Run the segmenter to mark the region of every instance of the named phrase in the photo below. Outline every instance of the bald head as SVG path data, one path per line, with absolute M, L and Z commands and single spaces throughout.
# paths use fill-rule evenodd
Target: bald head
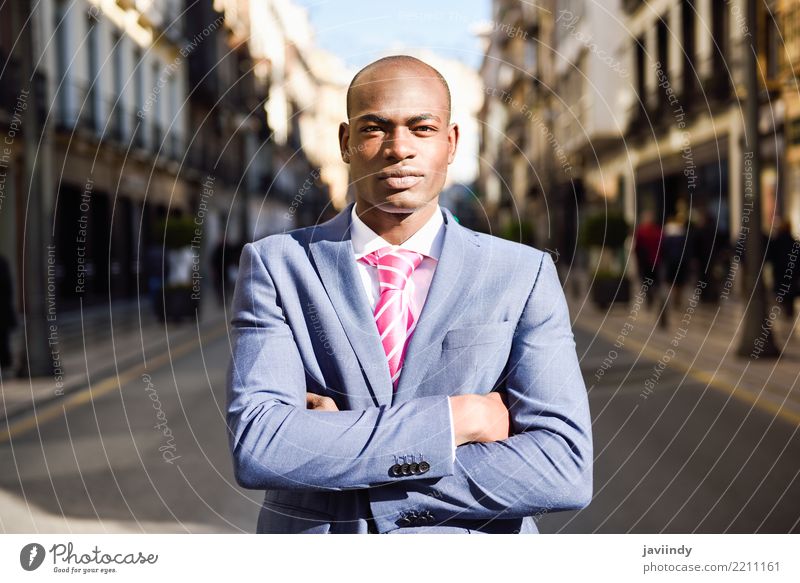
M 369 90 L 370 85 L 379 80 L 403 78 L 428 78 L 440 84 L 445 90 L 448 116 L 451 108 L 451 98 L 448 85 L 441 73 L 423 61 L 414 57 L 406 55 L 394 55 L 382 58 L 367 65 L 356 74 L 349 85 L 346 98 L 347 115 L 350 119 L 353 108 L 354 94 L 361 89 Z

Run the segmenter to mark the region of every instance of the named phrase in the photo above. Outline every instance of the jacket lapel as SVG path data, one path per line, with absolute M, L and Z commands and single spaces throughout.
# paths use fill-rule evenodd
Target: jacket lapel
M 393 403 L 404 402 L 413 397 L 434 360 L 440 356 L 439 348 L 445 335 L 460 315 L 468 312 L 470 297 L 478 279 L 481 267 L 478 240 L 475 234 L 457 223 L 449 209 L 442 207 L 444 212 L 444 239 L 441 254 L 424 304 L 407 349 L 396 392 L 393 396 Z
M 468 311 L 469 299 L 480 274 L 479 245 L 476 235 L 458 224 L 449 209 L 442 207 L 444 214 L 444 237 L 442 249 L 426 300 L 407 348 L 397 390 L 393 391 L 388 363 L 367 297 L 355 263 L 350 230 L 352 203 L 331 220 L 314 229 L 309 246 L 320 277 L 365 375 L 375 404 L 382 405 L 403 402 L 413 397 L 425 374 L 439 355 L 438 349 L 445 335 L 459 315 Z
M 372 399 L 377 405 L 390 405 L 393 391 L 388 363 L 367 297 L 355 263 L 350 230 L 352 203 L 331 220 L 314 229 L 309 247 L 320 277 L 368 382 Z

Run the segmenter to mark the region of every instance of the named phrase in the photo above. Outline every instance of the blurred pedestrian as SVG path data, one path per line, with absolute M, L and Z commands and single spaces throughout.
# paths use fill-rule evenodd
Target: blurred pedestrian
M 662 242 L 662 247 L 665 281 L 665 285 L 671 286 L 672 301 L 674 309 L 679 309 L 682 302 L 683 287 L 686 279 L 689 257 L 687 250 L 687 236 L 686 221 L 683 213 L 676 213 L 669 216 L 664 226 Z
M 691 227 L 691 240 L 692 254 L 696 263 L 698 283 L 696 287 L 700 301 L 705 303 L 716 302 L 717 298 L 716 291 L 717 287 L 716 276 L 719 271 L 717 265 L 721 240 L 721 236 L 713 219 L 705 209 L 699 209 L 693 214 L 696 218 Z
M 166 260 L 164 245 L 155 241 L 148 246 L 147 255 L 148 291 L 154 311 L 159 321 L 164 321 L 164 306 L 162 297 L 165 280 L 169 273 L 169 266 Z
M 227 247 L 225 265 L 225 283 L 227 292 L 233 292 L 233 286 L 238 278 L 239 262 L 245 243 L 244 241 L 237 244 L 228 244 Z
M 792 234 L 791 221 L 783 220 L 778 228 L 777 232 L 769 241 L 766 256 L 772 267 L 772 275 L 774 300 L 783 306 L 787 317 L 794 318 L 794 300 L 798 292 L 798 253 L 800 249 L 800 241 L 795 240 Z
M 636 256 L 639 275 L 642 285 L 642 289 L 646 290 L 645 294 L 647 306 L 651 308 L 658 281 L 658 271 L 660 256 L 662 230 L 660 226 L 655 220 L 655 213 L 650 210 L 646 210 L 641 213 L 639 223 L 634 232 L 634 249 Z
M 226 284 L 227 272 L 227 264 L 225 257 L 227 251 L 225 237 L 220 237 L 214 248 L 211 259 L 211 274 L 216 295 L 221 307 L 224 303 L 224 299 L 228 288 Z
M 8 262 L 4 256 L 0 255 L 0 368 L 5 369 L 12 366 L 12 358 L 10 342 L 10 334 L 16 327 L 17 323 L 16 312 L 14 306 L 14 296 L 13 291 L 14 287 L 10 268 Z

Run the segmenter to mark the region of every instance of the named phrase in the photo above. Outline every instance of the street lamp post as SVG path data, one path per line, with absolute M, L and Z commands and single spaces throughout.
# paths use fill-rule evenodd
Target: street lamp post
M 27 199 L 24 229 L 23 266 L 21 277 L 23 282 L 24 342 L 19 375 L 25 377 L 50 376 L 54 370 L 48 347 L 48 324 L 45 305 L 45 273 L 48 253 L 46 245 L 48 218 L 45 208 L 48 198 L 45 191 L 49 185 L 47 180 L 49 164 L 48 137 L 41 134 L 44 129 L 40 122 L 36 100 L 44 98 L 36 92 L 46 90 L 44 83 L 37 86 L 34 82 L 35 70 L 33 34 L 33 25 L 37 8 L 41 15 L 41 7 L 32 7 L 27 3 L 19 3 L 19 12 L 11 10 L 16 16 L 15 30 L 20 30 L 20 54 L 23 88 L 32 99 L 23 113 L 24 168 L 23 173 Z
M 740 236 L 744 238 L 745 263 L 743 267 L 745 279 L 744 294 L 744 328 L 736 355 L 744 357 L 777 357 L 780 353 L 775 344 L 770 323 L 766 317 L 766 296 L 762 279 L 762 261 L 764 257 L 761 224 L 760 149 L 758 121 L 759 113 L 759 89 L 757 75 L 757 0 L 747 0 L 747 22 L 748 30 L 745 36 L 745 72 L 746 98 L 743 173 L 743 204 Z

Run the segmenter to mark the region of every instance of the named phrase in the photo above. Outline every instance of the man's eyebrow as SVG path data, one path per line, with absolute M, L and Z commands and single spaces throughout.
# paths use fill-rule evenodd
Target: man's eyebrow
M 376 114 L 366 114 L 362 116 L 359 116 L 356 121 L 361 122 L 371 121 L 371 122 L 383 124 L 389 124 L 391 123 L 389 119 L 383 117 Z
M 441 118 L 434 114 L 426 112 L 412 116 L 405 121 L 408 126 L 422 121 L 431 120 L 435 120 L 441 123 Z M 356 121 L 359 122 L 370 122 L 389 125 L 393 122 L 389 119 L 376 114 L 364 114 L 363 116 L 359 116 Z
M 423 113 L 409 118 L 405 121 L 409 125 L 422 121 L 431 120 L 435 120 L 441 123 L 441 118 L 431 113 Z

